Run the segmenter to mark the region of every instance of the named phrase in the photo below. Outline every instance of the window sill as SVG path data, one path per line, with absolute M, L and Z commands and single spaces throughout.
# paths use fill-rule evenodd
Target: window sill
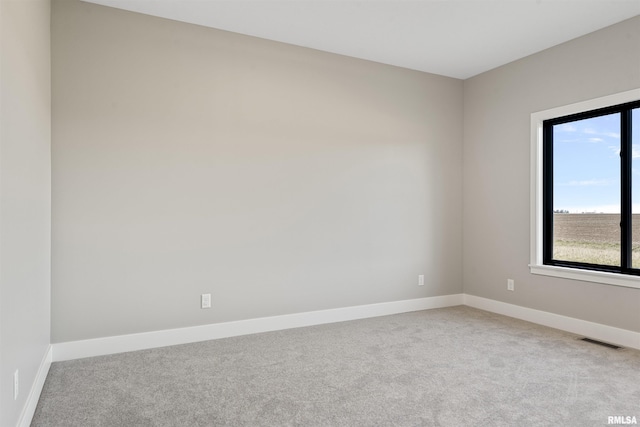
M 640 276 L 625 275 L 621 274 L 597 271 L 583 270 L 572 268 L 544 265 L 529 265 L 531 274 L 550 276 L 574 280 L 585 281 L 618 286 L 640 289 Z

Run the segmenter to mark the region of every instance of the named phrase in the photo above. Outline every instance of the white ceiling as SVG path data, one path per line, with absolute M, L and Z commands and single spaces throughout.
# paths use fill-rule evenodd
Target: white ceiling
M 287 43 L 402 67 L 464 79 L 504 64 L 640 14 L 640 0 L 320 0 L 84 0 L 94 3 Z

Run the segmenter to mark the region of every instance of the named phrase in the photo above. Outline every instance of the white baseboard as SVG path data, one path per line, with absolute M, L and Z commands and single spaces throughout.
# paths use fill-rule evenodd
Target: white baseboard
M 17 426 L 22 427 L 29 427 L 33 417 L 47 376 L 52 362 L 53 347 L 50 344 L 41 362 L 37 373 L 28 395 L 26 402 L 19 419 Z
M 465 305 L 577 334 L 629 348 L 640 349 L 640 333 L 542 311 L 484 298 L 466 294 L 450 295 L 381 303 L 284 315 L 166 330 L 52 344 L 53 361 L 61 361 L 197 342 L 215 339 L 331 323 L 437 308 Z
M 640 333 L 632 331 L 560 315 L 538 310 L 489 299 L 466 294 L 464 294 L 463 300 L 465 305 L 519 319 L 569 332 L 605 342 L 631 348 L 640 349 Z
M 243 335 L 338 322 L 437 308 L 448 307 L 463 304 L 463 294 L 448 295 L 381 303 L 276 316 L 175 329 L 149 332 L 53 344 L 53 361 L 60 361 L 175 345 Z

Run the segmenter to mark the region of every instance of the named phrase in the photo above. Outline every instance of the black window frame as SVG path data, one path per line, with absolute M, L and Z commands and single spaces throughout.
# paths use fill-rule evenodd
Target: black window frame
M 632 138 L 632 110 L 640 107 L 640 100 L 615 105 L 549 119 L 543 121 L 542 138 L 543 142 L 542 195 L 542 264 L 546 265 L 640 276 L 640 268 L 632 268 L 632 157 L 633 153 Z M 553 208 L 553 126 L 616 113 L 620 113 L 620 160 L 621 186 L 620 190 L 621 210 L 621 241 L 620 266 L 605 265 L 553 259 Z

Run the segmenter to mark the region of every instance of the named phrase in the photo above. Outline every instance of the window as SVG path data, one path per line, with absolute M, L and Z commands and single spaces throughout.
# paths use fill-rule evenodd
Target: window
M 547 120 L 543 124 L 543 264 L 640 275 L 640 240 L 634 240 L 634 224 L 637 230 L 640 225 L 640 185 L 634 186 L 632 181 L 640 169 L 633 174 L 633 162 L 634 152 L 633 129 L 640 127 L 640 101 L 638 101 Z M 635 149 L 636 156 L 640 156 L 640 144 Z
M 640 288 L 640 89 L 620 94 L 532 114 L 532 230 L 531 271 L 535 273 Z

